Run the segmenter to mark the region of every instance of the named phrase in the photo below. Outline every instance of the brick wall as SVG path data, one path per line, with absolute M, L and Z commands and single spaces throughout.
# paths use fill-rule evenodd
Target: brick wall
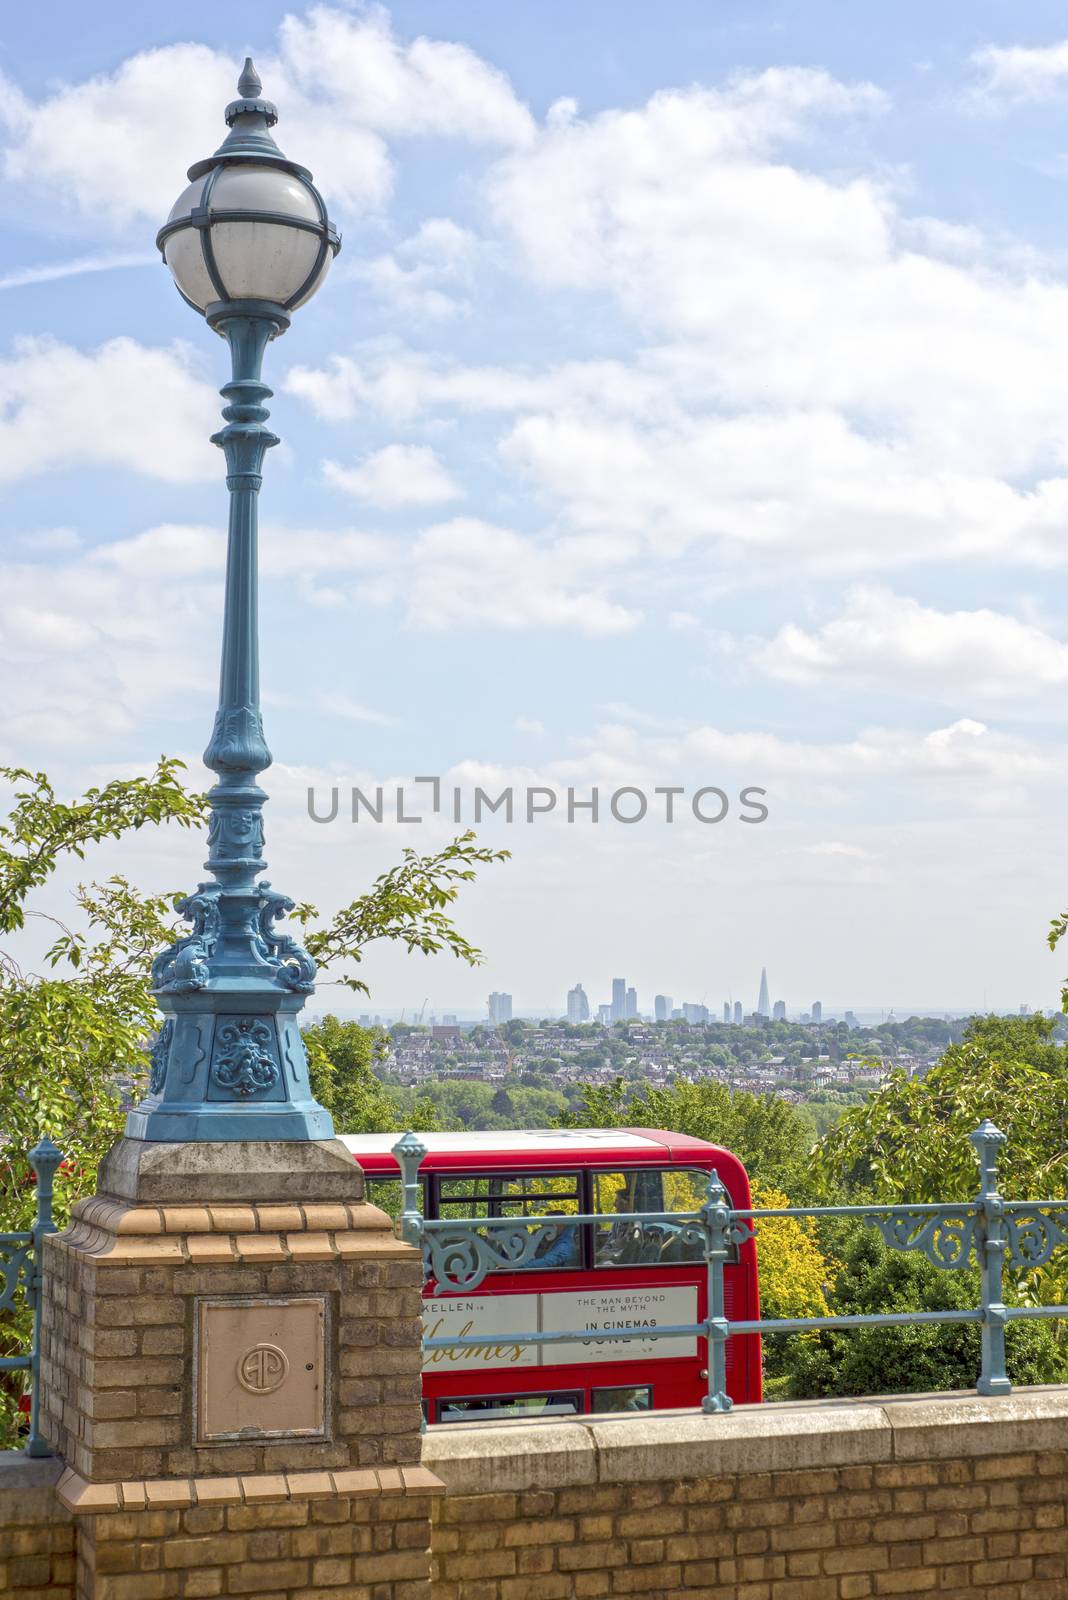
M 426 1520 L 431 1506 L 426 1495 L 376 1495 L 368 1496 L 328 1495 L 262 1504 L 202 1505 L 176 1510 L 128 1512 L 79 1518 L 80 1593 L 100 1600 L 191 1600 L 195 1597 L 244 1596 L 248 1600 L 373 1600 L 377 1594 L 395 1600 L 427 1600 Z
M 75 1532 L 73 1518 L 59 1503 L 54 1488 L 62 1467 L 57 1461 L 30 1461 L 21 1453 L 0 1453 L 0 1596 L 18 1596 L 20 1600 L 73 1600 L 75 1567 Z
M 1068 1388 L 1049 1388 L 988 1401 L 970 1395 L 740 1408 L 724 1418 L 674 1413 L 534 1424 L 463 1425 L 431 1430 L 424 1442 L 424 1465 L 446 1484 L 447 1494 L 434 1498 L 416 1468 L 362 1470 L 315 1486 L 307 1481 L 202 1479 L 184 1487 L 170 1480 L 144 1486 L 149 1497 L 184 1493 L 196 1503 L 136 1509 L 125 1484 L 115 1511 L 77 1514 L 81 1595 L 98 1600 L 165 1600 L 241 1593 L 259 1600 L 426 1600 L 426 1526 L 433 1505 L 433 1600 L 836 1600 L 929 1595 L 935 1600 L 1064 1600 L 1068 1595 Z M 59 1464 L 0 1457 L 0 1596 L 34 1600 L 73 1600 L 73 1531 L 53 1488 Z M 111 1490 L 83 1484 L 84 1507 Z
M 936 1600 L 1063 1600 L 1068 1594 L 1068 1390 L 1026 1390 L 1004 1401 L 969 1397 L 743 1408 L 724 1418 L 699 1418 L 683 1413 L 572 1424 L 496 1425 L 432 1431 L 424 1462 L 446 1482 L 447 1494 L 435 1507 L 433 1600 L 568 1600 L 573 1597 L 644 1600 L 857 1600 L 871 1596 L 934 1596 Z

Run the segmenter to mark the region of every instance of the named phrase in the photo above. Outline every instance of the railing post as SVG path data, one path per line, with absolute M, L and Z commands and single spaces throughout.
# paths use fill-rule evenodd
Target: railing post
M 423 1244 L 421 1190 L 419 1178 L 419 1167 L 427 1152 L 427 1148 L 413 1131 L 407 1131 L 391 1150 L 400 1167 L 403 1192 L 403 1201 L 400 1219 L 400 1235 L 405 1242 L 417 1246 Z
M 34 1457 L 49 1457 L 52 1451 L 40 1431 L 40 1381 L 43 1293 L 43 1238 L 56 1231 L 53 1215 L 54 1176 L 64 1159 L 62 1152 L 46 1134 L 29 1154 L 29 1160 L 36 1177 L 37 1203 L 36 1221 L 32 1230 L 33 1248 L 33 1263 L 30 1280 L 27 1286 L 27 1296 L 34 1313 L 34 1326 L 31 1356 L 32 1364 L 30 1430 L 25 1449 L 28 1455 Z
M 426 1255 L 424 1249 L 422 1195 L 418 1169 L 427 1153 L 427 1148 L 413 1131 L 408 1130 L 392 1148 L 392 1153 L 397 1161 L 401 1172 L 403 1198 L 400 1222 L 400 1238 L 423 1252 L 424 1280 Z M 427 1428 L 426 1405 L 424 1401 L 420 1427 L 424 1434 Z M 422 1364 L 425 1371 L 425 1351 Z
M 714 1169 L 710 1177 L 702 1210 L 706 1231 L 708 1359 L 707 1377 L 708 1391 L 701 1404 L 704 1413 L 722 1413 L 731 1409 L 732 1402 L 726 1391 L 726 1343 L 730 1330 L 725 1316 L 724 1267 L 729 1254 L 730 1232 L 730 1216 L 727 1192 Z
M 1003 1302 L 1003 1266 L 1007 1246 L 1003 1226 L 1003 1202 L 998 1190 L 997 1162 L 1000 1150 L 1006 1142 L 1006 1136 L 988 1118 L 969 1136 L 976 1152 L 980 1170 L 979 1213 L 981 1220 L 981 1302 L 983 1317 L 981 1336 L 982 1364 L 976 1390 L 983 1395 L 1004 1395 L 1012 1392 L 1006 1368 L 1005 1341 L 1006 1309 Z

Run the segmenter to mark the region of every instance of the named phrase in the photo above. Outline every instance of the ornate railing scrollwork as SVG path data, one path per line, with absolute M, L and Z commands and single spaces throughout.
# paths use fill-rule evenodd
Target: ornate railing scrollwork
M 33 1258 L 32 1237 L 27 1234 L 0 1234 L 0 1311 L 10 1311 L 14 1309 L 17 1293 L 30 1281 Z
M 1024 1208 L 1006 1204 L 1003 1221 L 1008 1249 L 1005 1265 L 1010 1268 L 1032 1270 L 1046 1265 L 1057 1247 L 1068 1243 L 1068 1207 Z
M 561 1230 L 555 1223 L 532 1226 L 518 1219 L 512 1227 L 479 1230 L 477 1224 L 436 1229 L 427 1227 L 424 1237 L 425 1256 L 429 1272 L 441 1290 L 468 1291 L 478 1288 L 489 1272 L 522 1270 L 535 1263 L 539 1248 L 555 1239 Z
M 888 1247 L 901 1251 L 921 1251 L 934 1266 L 951 1270 L 960 1270 L 974 1264 L 973 1253 L 977 1258 L 976 1241 L 977 1217 L 964 1206 L 944 1214 L 887 1212 L 873 1214 L 869 1220 L 878 1230 Z

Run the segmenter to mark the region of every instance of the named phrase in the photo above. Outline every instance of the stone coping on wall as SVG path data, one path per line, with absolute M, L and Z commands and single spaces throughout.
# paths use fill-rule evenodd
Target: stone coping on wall
M 1068 1438 L 1068 1385 L 1021 1388 L 1008 1397 L 985 1398 L 970 1392 L 738 1406 L 727 1414 L 705 1415 L 689 1410 L 528 1421 L 435 1425 L 425 1436 L 422 1460 L 452 1494 L 499 1493 L 587 1485 L 735 1475 L 1064 1449 Z
M 64 1508 L 73 1515 L 98 1515 L 112 1512 L 179 1510 L 197 1506 L 221 1507 L 323 1499 L 426 1495 L 442 1494 L 446 1488 L 440 1478 L 423 1466 L 411 1467 L 240 1475 L 221 1477 L 138 1480 L 115 1483 L 91 1483 L 70 1469 L 62 1471 L 58 1468 L 48 1484 Z
M 56 1458 L 33 1459 L 21 1451 L 0 1451 L 0 1525 L 40 1524 L 69 1521 L 69 1513 L 56 1499 L 57 1483 L 63 1473 L 63 1464 Z

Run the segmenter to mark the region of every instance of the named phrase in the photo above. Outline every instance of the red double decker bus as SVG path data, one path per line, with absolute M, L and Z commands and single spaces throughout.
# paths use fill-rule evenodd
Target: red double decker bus
M 627 1221 L 634 1213 L 693 1212 L 703 1204 L 710 1172 L 716 1170 L 734 1208 L 750 1207 L 748 1175 L 736 1155 L 702 1140 L 655 1129 L 432 1133 L 419 1135 L 428 1152 L 420 1167 L 423 1214 L 434 1219 L 516 1218 L 579 1215 L 600 1220 L 560 1229 L 522 1270 L 492 1271 L 475 1292 L 444 1292 L 431 1281 L 424 1290 L 424 1328 L 427 1339 L 501 1336 L 489 1348 L 428 1350 L 424 1364 L 424 1402 L 430 1423 L 533 1415 L 567 1415 L 700 1405 L 706 1390 L 707 1340 L 699 1337 L 612 1338 L 612 1330 L 697 1324 L 707 1316 L 707 1275 L 702 1249 L 670 1227 Z M 368 1198 L 395 1215 L 399 1206 L 399 1174 L 391 1134 L 342 1137 L 366 1175 Z M 752 1237 L 733 1249 L 724 1273 L 726 1319 L 753 1320 L 760 1315 L 755 1247 Z M 727 1392 L 735 1403 L 761 1399 L 760 1337 L 743 1334 L 726 1342 Z M 523 1342 L 523 1333 L 574 1330 L 581 1338 L 539 1345 Z

